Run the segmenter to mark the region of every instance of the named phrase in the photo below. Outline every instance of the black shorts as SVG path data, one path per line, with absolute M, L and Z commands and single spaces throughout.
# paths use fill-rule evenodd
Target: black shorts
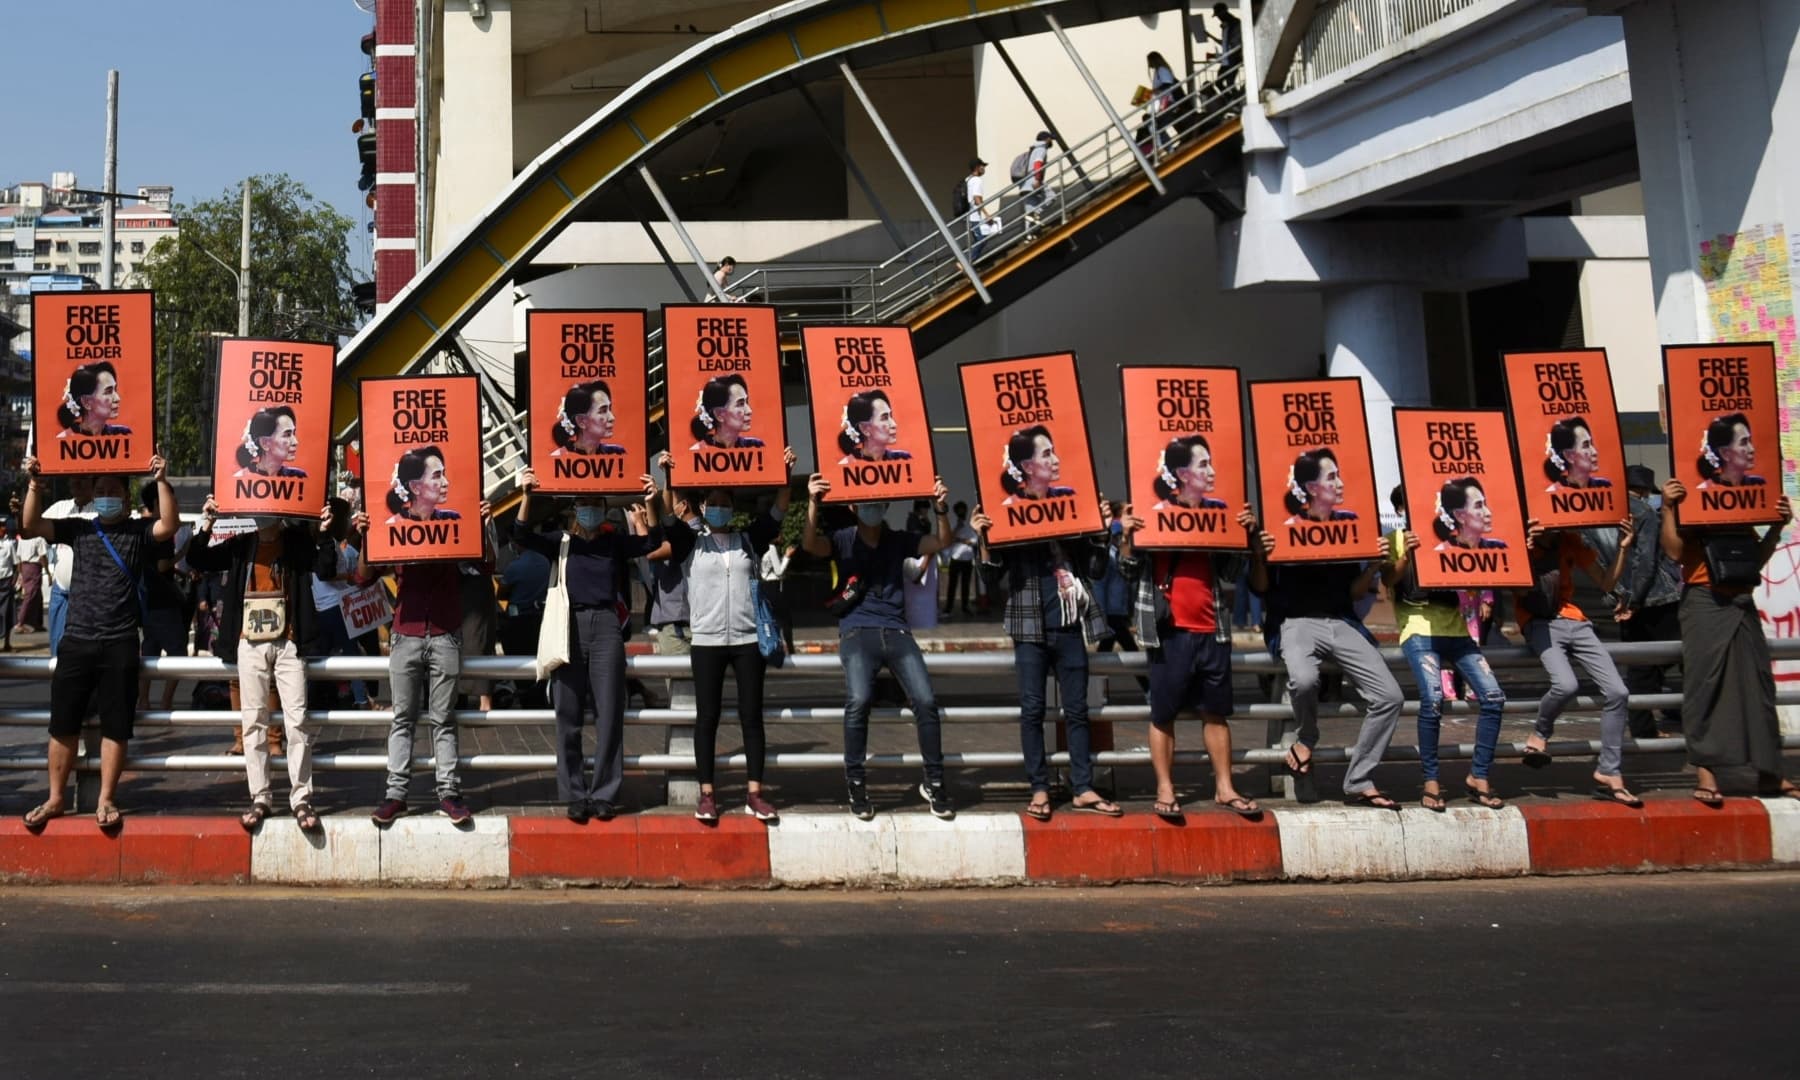
M 1170 629 L 1162 633 L 1160 647 L 1149 650 L 1148 658 L 1151 722 L 1158 727 L 1168 727 L 1180 711 L 1195 710 L 1222 717 L 1230 716 L 1233 711 L 1230 663 L 1231 644 L 1215 638 L 1213 634 Z
M 99 714 L 102 736 L 123 743 L 131 738 L 138 700 L 140 659 L 138 642 L 130 637 L 96 642 L 65 637 L 61 640 L 51 685 L 51 720 L 48 733 L 57 738 L 77 735 L 91 708 Z

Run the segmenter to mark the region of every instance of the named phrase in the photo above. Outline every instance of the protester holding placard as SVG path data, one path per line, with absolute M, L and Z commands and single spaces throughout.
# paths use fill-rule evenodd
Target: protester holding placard
M 552 561 L 555 586 L 567 596 L 567 622 L 554 624 L 547 617 L 540 629 L 539 658 L 540 676 L 549 675 L 557 725 L 556 753 L 559 796 L 570 820 L 582 824 L 595 817 L 609 821 L 615 814 L 623 779 L 623 716 L 626 697 L 623 624 L 629 619 L 628 561 L 646 555 L 661 541 L 646 530 L 627 532 L 607 524 L 604 496 L 579 496 L 574 499 L 573 522 L 567 530 L 535 530 L 528 528 L 537 476 L 530 467 L 519 473 L 521 497 L 512 535 L 516 543 Z M 591 706 L 595 719 L 596 744 L 591 778 L 584 776 L 584 711 Z M 647 490 L 655 490 L 650 476 L 640 478 Z
M 1099 531 L 1098 494 L 1076 362 L 1072 352 L 1046 355 L 964 363 L 958 369 L 982 505 L 991 510 L 990 542 L 996 545 L 1088 535 Z
M 151 293 L 143 290 L 45 292 L 33 293 L 31 329 L 35 410 L 40 467 L 45 474 L 140 473 L 154 454 L 154 301 Z
M 1321 664 L 1330 660 L 1352 678 L 1368 709 L 1352 749 L 1342 789 L 1353 802 L 1380 809 L 1400 810 L 1400 803 L 1380 791 L 1370 778 L 1390 743 L 1404 699 L 1399 686 L 1358 618 L 1356 605 L 1369 595 L 1387 559 L 1386 538 L 1376 537 L 1368 563 L 1341 561 L 1271 565 L 1268 556 L 1277 550 L 1277 537 L 1253 521 L 1249 583 L 1267 604 L 1266 626 L 1276 638 L 1270 647 L 1281 655 L 1288 673 L 1288 692 L 1298 730 L 1296 742 L 1286 750 L 1286 768 L 1294 779 L 1297 801 L 1314 803 L 1320 799 L 1313 776 L 1313 752 L 1319 738 L 1318 709 Z
M 1240 577 L 1244 560 L 1234 553 L 1185 550 L 1138 552 L 1133 537 L 1145 524 L 1126 507 L 1121 519 L 1120 562 L 1127 579 L 1134 584 L 1134 619 L 1140 644 L 1148 651 L 1151 757 L 1157 788 L 1154 813 L 1171 821 L 1185 821 L 1174 785 L 1175 722 L 1180 716 L 1198 714 L 1215 783 L 1214 802 L 1246 818 L 1259 819 L 1261 807 L 1236 791 L 1232 777 L 1231 735 L 1228 720 L 1234 710 L 1230 673 L 1231 635 L 1230 607 L 1225 586 Z M 1253 537 L 1257 521 L 1247 503 L 1234 520 Z
M 919 789 L 934 816 L 944 819 L 954 818 L 954 809 L 943 782 L 940 713 L 922 655 L 905 619 L 904 560 L 936 554 L 952 544 L 947 491 L 939 477 L 934 490 L 935 534 L 893 531 L 885 524 L 886 502 L 856 503 L 857 524 L 828 534 L 819 531 L 820 506 L 833 485 L 817 472 L 809 479 L 809 506 L 801 546 L 812 555 L 836 559 L 841 585 L 827 608 L 839 618 L 841 658 L 847 697 L 844 713 L 845 767 L 850 812 L 865 821 L 875 816 L 866 788 L 867 727 L 876 676 L 884 665 L 893 673 L 910 700 L 924 763 L 924 780 Z
M 1534 520 L 1528 521 L 1527 543 L 1536 586 L 1516 594 L 1515 606 L 1527 646 L 1537 655 L 1552 683 L 1540 703 L 1533 733 L 1527 740 L 1523 761 L 1529 768 L 1544 768 L 1552 760 L 1547 748 L 1557 718 L 1573 702 L 1579 688 L 1576 666 L 1594 683 L 1602 698 L 1601 749 L 1594 774 L 1594 798 L 1636 808 L 1643 804 L 1624 784 L 1621 774 L 1623 745 L 1627 722 L 1628 690 L 1585 613 L 1573 601 L 1576 570 L 1586 573 L 1604 593 L 1613 590 L 1629 558 L 1635 539 L 1631 518 L 1620 521 L 1618 555 L 1604 568 L 1599 555 L 1575 530 L 1546 531 Z
M 132 515 L 123 476 L 99 476 L 93 483 L 95 519 L 46 519 L 40 511 L 47 487 L 37 457 L 28 455 L 21 465 L 30 478 L 22 510 L 21 533 L 67 546 L 73 554 L 66 629 L 52 677 L 48 796 L 24 816 L 24 824 L 34 832 L 65 812 L 65 788 L 76 759 L 78 736 L 92 705 L 99 714 L 102 743 L 100 782 L 95 818 L 102 831 L 118 828 L 122 819 L 114 798 L 134 725 L 139 689 L 139 637 L 143 602 L 139 584 L 152 543 L 172 541 L 180 525 L 178 502 L 166 478 L 164 458 L 152 455 L 149 475 L 158 488 L 158 517 L 153 520 Z
M 316 520 L 259 519 L 257 529 L 215 541 L 213 531 L 219 515 L 217 501 L 209 494 L 203 508 L 202 520 L 187 554 L 189 565 L 200 572 L 225 571 L 219 646 L 237 663 L 244 759 L 252 806 L 238 819 L 245 830 L 254 831 L 273 811 L 269 769 L 270 689 L 277 691 L 283 718 L 291 809 L 302 832 L 320 831 L 320 818 L 311 803 L 314 729 L 309 723 L 305 659 L 318 654 L 319 624 L 311 586 L 315 575 L 332 576 L 337 562 L 336 547 L 327 539 L 332 521 L 331 507 L 324 506 Z
M 922 498 L 928 494 L 936 470 L 929 423 L 911 332 L 903 326 L 810 326 L 802 328 L 817 458 L 821 472 L 833 484 L 834 502 Z
M 526 339 L 530 373 L 529 456 L 542 470 L 540 494 L 635 493 L 647 462 L 645 379 L 645 313 L 641 310 L 566 310 L 536 308 L 526 314 Z
M 672 484 L 681 489 L 729 486 L 774 486 L 784 482 L 786 470 L 773 447 L 785 446 L 785 418 L 782 404 L 781 359 L 774 307 L 745 304 L 726 309 L 704 305 L 668 305 L 663 308 L 664 340 L 671 419 Z
M 1505 806 L 1488 781 L 1502 725 L 1505 695 L 1469 629 L 1457 591 L 1421 589 L 1414 561 L 1422 539 L 1409 527 L 1388 535 L 1389 553 L 1381 576 L 1393 599 L 1400 646 L 1419 687 L 1418 738 L 1424 790 L 1421 801 L 1426 810 L 1443 813 L 1448 806 L 1440 785 L 1438 751 L 1442 709 L 1446 694 L 1444 671 L 1446 663 L 1460 672 L 1479 702 L 1475 744 L 1466 790 L 1471 801 L 1495 810 Z M 1405 488 L 1396 487 L 1390 497 L 1397 513 L 1406 514 Z
M 311 584 L 320 651 L 325 656 L 361 655 L 361 650 L 355 647 L 342 605 L 344 597 L 356 591 L 355 569 L 357 564 L 357 551 L 348 541 L 352 511 L 349 502 L 334 496 L 326 501 L 331 513 L 330 526 L 318 542 L 321 548 L 330 548 L 332 567 L 327 573 L 322 557 L 314 571 Z M 358 708 L 366 708 L 368 701 L 367 688 L 362 680 L 350 680 L 349 685 L 352 703 Z
M 1680 609 L 1684 692 L 1681 715 L 1689 763 L 1697 769 L 1693 799 L 1713 808 L 1724 802 L 1716 770 L 1749 764 L 1757 770 L 1760 794 L 1800 800 L 1800 788 L 1786 776 L 1770 653 L 1753 593 L 1795 512 L 1786 494 L 1776 499 L 1777 522 L 1758 538 L 1752 526 L 1681 527 L 1677 517 L 1690 494 L 1678 478 L 1664 484 L 1659 538 L 1664 552 L 1681 565 L 1684 581 Z
M 393 718 L 390 726 L 385 797 L 370 816 L 377 827 L 385 827 L 407 812 L 407 791 L 413 767 L 414 734 L 422 709 L 431 726 L 436 794 L 439 811 L 460 827 L 473 817 L 460 792 L 459 742 L 454 710 L 462 657 L 460 634 L 464 618 L 460 600 L 460 563 L 438 559 L 392 564 L 375 564 L 370 556 L 371 522 L 367 511 L 356 511 L 351 524 L 358 537 L 357 579 L 365 584 L 390 573 L 396 578 L 396 604 L 391 628 L 389 662 Z M 478 508 L 485 535 L 490 507 L 482 500 Z
M 1609 526 L 1627 511 L 1624 498 L 1614 485 L 1625 460 L 1608 359 L 1603 348 L 1504 354 L 1503 363 L 1517 462 L 1524 481 L 1525 515 L 1539 521 L 1547 529 Z
M 677 566 L 688 585 L 690 648 L 696 710 L 694 745 L 700 797 L 693 816 L 707 824 L 718 821 L 714 751 L 722 712 L 725 673 L 731 669 L 737 688 L 738 719 L 742 730 L 748 782 L 745 812 L 761 821 L 776 821 L 777 811 L 763 796 L 764 753 L 763 682 L 766 664 L 758 639 L 758 563 L 781 532 L 783 519 L 791 500 L 791 488 L 785 485 L 778 489 L 769 510 L 755 515 L 744 530 L 734 528 L 737 518 L 730 489 L 714 488 L 705 494 L 701 503 L 702 525 L 696 530 L 677 518 L 663 528 L 669 564 Z M 785 448 L 784 459 L 790 469 L 798 458 L 792 448 Z M 670 466 L 667 452 L 657 462 L 665 470 Z M 658 514 L 658 499 L 651 498 L 650 513 Z
M 1118 817 L 1123 810 L 1094 790 L 1088 710 L 1088 645 L 1107 634 L 1105 613 L 1093 592 L 1092 582 L 1106 573 L 1110 544 L 1106 534 L 1018 545 L 993 551 L 985 540 L 992 520 L 978 508 L 969 522 L 978 533 L 977 561 L 990 593 L 1006 591 L 1003 622 L 1012 641 L 1020 705 L 1021 742 L 1031 797 L 1024 812 L 1035 820 L 1048 821 L 1053 813 L 1043 730 L 1046 678 L 1056 677 L 1067 732 L 1073 810 Z

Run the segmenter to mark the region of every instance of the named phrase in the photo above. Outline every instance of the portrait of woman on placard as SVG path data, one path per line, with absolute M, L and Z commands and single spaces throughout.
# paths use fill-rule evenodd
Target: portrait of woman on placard
M 460 520 L 459 512 L 441 508 L 448 498 L 450 486 L 442 450 L 434 446 L 426 446 L 407 451 L 395 464 L 385 502 L 392 515 L 387 521 L 388 525 L 405 521 Z
M 57 420 L 64 430 L 57 435 L 58 439 L 72 436 L 127 435 L 133 433 L 129 427 L 112 423 L 122 409 L 116 370 L 110 361 L 101 361 L 76 368 L 66 384 L 62 402 L 57 412 Z
M 625 453 L 625 447 L 604 441 L 613 435 L 615 417 L 610 389 L 602 379 L 573 385 L 565 395 L 551 434 L 558 447 L 550 453 L 552 457 L 575 455 L 616 455 Z
M 845 455 L 838 464 L 846 465 L 861 461 L 909 460 L 912 454 L 894 447 L 898 434 L 898 427 L 891 404 L 884 390 L 875 389 L 858 393 L 846 401 L 841 418 L 841 428 L 837 441 L 840 449 Z
M 1047 427 L 1040 424 L 1022 429 L 1011 436 L 1007 445 L 1001 479 L 1002 488 L 1008 495 L 1002 505 L 1007 505 L 1022 501 L 1075 495 L 1074 489 L 1055 484 L 1060 477 L 1060 460 Z
M 1702 481 L 1698 488 L 1704 490 L 1719 486 L 1754 486 L 1767 484 L 1766 477 L 1750 473 L 1755 464 L 1755 448 L 1748 418 L 1742 411 L 1718 416 L 1707 426 L 1697 464 Z
M 306 477 L 306 472 L 289 464 L 298 454 L 297 418 L 292 407 L 283 405 L 265 408 L 254 413 L 246 424 L 236 456 L 240 468 L 233 476 Z
M 1489 538 L 1488 534 L 1493 530 L 1493 516 L 1481 482 L 1472 476 L 1450 480 L 1444 484 L 1437 495 L 1432 528 L 1440 541 L 1435 550 L 1443 551 L 1455 548 L 1484 549 L 1502 549 L 1508 547 L 1504 541 Z
M 1195 509 L 1223 509 L 1226 505 L 1224 501 L 1209 497 L 1216 486 L 1216 473 L 1209 444 L 1203 435 L 1195 434 L 1172 439 L 1162 452 L 1153 488 L 1159 500 L 1152 509 L 1190 508 Z
M 690 431 L 697 442 L 689 449 L 700 450 L 711 448 L 752 448 L 765 446 L 762 440 L 743 434 L 751 427 L 752 413 L 746 382 L 741 374 L 731 374 L 712 378 L 702 388 L 695 405 L 695 414 L 690 423 Z
M 1340 469 L 1334 452 L 1327 448 L 1318 448 L 1301 454 L 1290 469 L 1284 503 L 1291 516 L 1284 524 L 1298 524 L 1308 521 L 1338 521 L 1357 520 L 1356 512 L 1340 509 L 1345 491 Z
M 1563 419 L 1552 426 L 1546 437 L 1544 470 L 1551 483 L 1546 490 L 1550 492 L 1590 488 L 1611 488 L 1611 480 L 1596 475 L 1600 458 L 1586 417 L 1576 416 Z

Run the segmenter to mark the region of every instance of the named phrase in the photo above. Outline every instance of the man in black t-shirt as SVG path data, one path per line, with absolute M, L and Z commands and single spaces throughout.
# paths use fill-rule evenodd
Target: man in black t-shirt
M 98 710 L 102 735 L 101 783 L 95 820 L 103 830 L 117 829 L 121 819 L 114 798 L 132 731 L 138 699 L 139 637 L 143 611 L 142 578 L 154 544 L 172 541 L 180 524 L 175 494 L 165 478 L 165 462 L 159 454 L 150 460 L 150 476 L 157 489 L 158 516 L 154 520 L 130 515 L 126 478 L 105 475 L 94 480 L 95 519 L 44 519 L 42 512 L 48 485 L 39 475 L 39 460 L 27 456 L 22 465 L 31 478 L 22 513 L 22 533 L 71 547 L 74 558 L 66 626 L 52 680 L 48 797 L 24 816 L 25 825 L 34 832 L 65 812 L 65 787 L 75 761 L 79 732 L 91 705 Z

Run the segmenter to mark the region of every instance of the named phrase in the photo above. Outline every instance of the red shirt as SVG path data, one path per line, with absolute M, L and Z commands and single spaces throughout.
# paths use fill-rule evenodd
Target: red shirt
M 1152 562 L 1158 588 L 1167 580 L 1166 596 L 1170 606 L 1172 621 L 1177 628 L 1192 632 L 1211 634 L 1217 632 L 1216 586 L 1210 554 L 1203 552 L 1157 553 Z M 1174 565 L 1174 575 L 1170 576 L 1171 561 Z
M 397 595 L 392 632 L 409 636 L 424 636 L 459 633 L 463 618 L 460 596 L 460 576 L 459 563 L 452 561 L 410 563 L 396 569 Z

